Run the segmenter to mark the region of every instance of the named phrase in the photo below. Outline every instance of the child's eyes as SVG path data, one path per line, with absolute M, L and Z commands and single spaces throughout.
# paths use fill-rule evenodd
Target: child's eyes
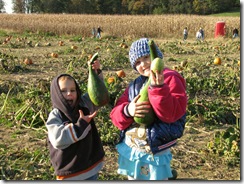
M 149 58 L 149 55 L 147 55 L 143 57 L 146 59 Z
M 64 89 L 60 91 L 63 93 L 72 92 L 72 93 L 77 91 L 75 89 L 69 90 Z
M 146 55 L 140 58 L 140 59 L 136 61 L 136 66 L 141 64 L 141 62 L 145 62 L 150 56 L 148 55 Z
M 141 61 L 137 61 L 136 63 L 136 67 L 138 65 L 140 65 Z

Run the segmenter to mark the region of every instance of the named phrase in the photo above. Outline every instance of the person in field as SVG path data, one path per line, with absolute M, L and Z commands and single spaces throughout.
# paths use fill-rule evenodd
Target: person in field
M 151 63 L 149 46 L 148 43 L 148 38 L 142 38 L 133 42 L 130 48 L 129 55 L 130 62 L 133 69 L 138 72 L 139 76 L 131 82 L 116 102 L 110 114 L 111 121 L 121 131 L 119 143 L 116 146 L 119 155 L 118 162 L 118 174 L 127 175 L 129 180 L 167 180 L 173 177 L 170 164 L 172 159 L 170 148 L 176 144 L 178 138 L 173 135 L 182 135 L 184 130 L 186 119 L 187 96 L 186 91 L 186 83 L 183 77 L 177 72 L 166 67 L 161 73 L 157 72 L 155 73 L 150 70 Z M 134 121 L 134 117 L 138 117 L 143 118 L 147 114 L 150 107 L 152 107 L 156 115 L 156 118 L 152 124 L 147 126 L 138 124 Z M 150 76 L 151 82 L 148 88 L 148 94 L 150 102 L 138 102 L 140 89 L 145 85 Z M 156 45 L 158 57 L 163 58 L 163 54 Z
M 199 29 L 196 34 L 196 41 L 201 41 L 202 37 L 202 34 Z
M 203 42 L 205 37 L 204 31 L 202 27 L 200 27 L 199 31 L 201 34 L 201 38 Z
M 51 95 L 51 100 L 53 108 L 48 117 L 46 124 L 48 132 L 48 136 L 47 140 L 50 154 L 51 162 L 55 172 L 57 180 L 97 180 L 99 171 L 101 170 L 104 164 L 104 157 L 105 153 L 103 147 L 99 134 L 94 121 L 97 111 L 99 107 L 95 106 L 91 101 L 87 93 L 82 95 L 79 87 L 75 79 L 70 74 L 60 74 L 52 80 L 50 89 Z M 100 63 L 97 59 L 92 66 L 99 74 L 100 71 L 99 78 L 104 78 L 100 69 Z
M 97 38 L 101 39 L 99 38 L 101 38 L 101 34 L 102 30 L 100 27 L 100 25 L 97 29 Z
M 233 39 L 238 37 L 239 36 L 239 32 L 237 28 L 234 28 L 233 33 L 232 31 L 233 36 L 232 37 Z
M 186 26 L 183 31 L 183 41 L 187 41 L 186 40 L 188 37 L 188 30 Z

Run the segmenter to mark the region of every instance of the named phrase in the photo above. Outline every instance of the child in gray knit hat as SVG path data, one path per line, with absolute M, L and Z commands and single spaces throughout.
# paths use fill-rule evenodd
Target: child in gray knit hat
M 148 42 L 148 38 L 142 38 L 132 43 L 129 53 L 129 57 L 132 68 L 138 72 L 139 77 L 132 81 L 118 100 L 115 105 L 110 114 L 110 117 L 114 125 L 121 130 L 120 142 L 116 146 L 117 150 L 119 154 L 118 163 L 119 164 L 118 173 L 123 175 L 127 175 L 129 180 L 167 180 L 172 177 L 170 162 L 172 159 L 170 148 L 176 144 L 178 138 L 172 138 L 170 133 L 165 129 L 165 125 L 170 126 L 170 130 L 175 131 L 176 135 L 184 130 L 186 109 L 187 104 L 186 83 L 182 76 L 177 72 L 166 67 L 161 73 L 157 72 L 154 74 L 150 69 L 151 64 L 150 53 Z M 143 118 L 147 114 L 150 107 L 153 107 L 156 117 L 153 123 L 147 126 L 134 122 L 134 117 L 138 117 Z M 151 83 L 148 89 L 149 102 L 138 102 L 140 90 L 147 81 L 150 76 L 151 78 Z M 157 56 L 163 59 L 163 54 L 157 46 Z
M 148 43 L 149 40 L 146 38 L 141 38 L 141 39 L 137 41 L 132 43 L 129 53 L 129 58 L 131 63 L 132 69 L 133 67 L 136 71 L 136 65 L 135 65 L 138 58 L 145 56 L 149 56 L 150 54 L 150 49 Z M 162 53 L 159 49 L 160 48 L 156 47 L 157 53 L 157 54 L 161 59 L 163 58 L 163 54 Z

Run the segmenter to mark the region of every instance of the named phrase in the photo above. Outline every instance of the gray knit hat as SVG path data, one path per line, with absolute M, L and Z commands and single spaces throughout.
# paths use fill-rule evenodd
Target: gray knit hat
M 142 38 L 132 43 L 131 48 L 130 46 L 129 57 L 132 68 L 136 70 L 135 63 L 136 65 L 136 60 L 141 57 L 148 55 L 150 55 L 150 51 L 148 43 L 149 39 L 147 38 Z M 163 55 L 162 53 L 156 45 L 156 47 L 158 56 L 162 59 L 163 59 Z

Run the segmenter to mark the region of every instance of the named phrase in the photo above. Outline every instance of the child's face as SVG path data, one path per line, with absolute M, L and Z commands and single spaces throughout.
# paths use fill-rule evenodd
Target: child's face
M 74 107 L 77 99 L 77 93 L 76 86 L 74 81 L 70 79 L 59 79 L 58 83 L 63 96 L 67 100 L 68 104 L 72 107 Z
M 141 57 L 137 59 L 135 66 L 136 66 L 136 69 L 141 75 L 149 77 L 150 73 L 150 69 L 151 63 L 150 56 L 148 55 Z

